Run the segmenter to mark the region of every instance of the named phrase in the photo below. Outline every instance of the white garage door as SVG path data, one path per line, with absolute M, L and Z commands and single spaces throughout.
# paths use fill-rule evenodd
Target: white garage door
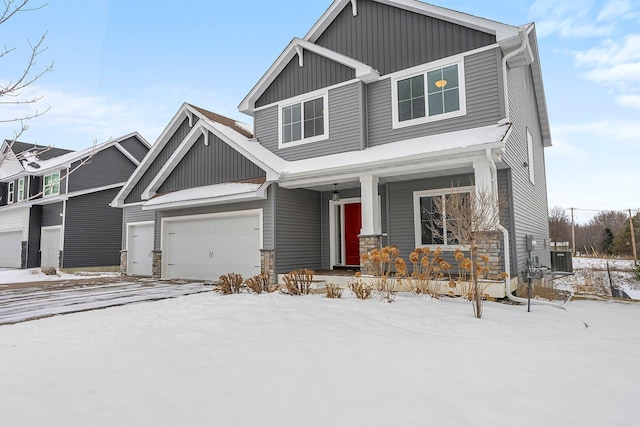
M 260 255 L 261 239 L 259 214 L 238 212 L 233 215 L 210 217 L 195 217 L 191 219 L 170 220 L 163 223 L 163 277 L 203 280 L 217 280 L 221 274 L 238 273 L 247 278 L 260 273 Z
M 14 232 L 0 232 L 0 267 L 15 268 L 21 268 L 22 239 L 22 231 L 16 231 Z
M 127 227 L 127 273 L 131 275 L 152 276 L 152 254 L 154 243 L 154 223 L 146 223 L 144 224 L 132 224 Z
M 41 267 L 48 267 L 59 268 L 59 263 L 61 243 L 60 239 L 61 235 L 61 227 L 43 227 L 41 230 L 41 244 L 40 248 L 41 252 Z

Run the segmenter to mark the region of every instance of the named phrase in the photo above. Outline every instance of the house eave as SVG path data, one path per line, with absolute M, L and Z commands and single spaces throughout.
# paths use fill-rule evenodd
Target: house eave
M 266 182 L 254 191 L 230 194 L 213 197 L 209 197 L 197 198 L 186 200 L 171 201 L 164 203 L 159 203 L 151 201 L 142 204 L 141 210 L 146 211 L 159 211 L 177 209 L 219 205 L 263 200 L 267 199 L 267 190 L 271 182 Z

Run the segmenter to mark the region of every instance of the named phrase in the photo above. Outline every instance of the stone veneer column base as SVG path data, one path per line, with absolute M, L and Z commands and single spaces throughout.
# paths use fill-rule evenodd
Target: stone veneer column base
M 125 250 L 121 250 L 120 253 L 120 267 L 119 271 L 121 275 L 126 275 L 127 273 L 127 264 L 128 260 L 127 255 L 127 251 Z
M 275 250 L 267 250 L 263 249 L 260 250 L 261 256 L 261 273 L 268 275 L 271 284 L 277 284 L 277 278 L 275 272 Z
M 366 253 L 374 249 L 382 249 L 382 235 L 359 235 L 360 251 L 361 256 Z M 364 264 L 361 263 L 361 273 L 365 275 L 375 274 L 374 268 L 369 261 L 368 263 Z
M 152 251 L 152 277 L 155 278 L 161 278 L 162 276 L 162 251 L 154 251 L 156 250 Z
M 487 232 L 478 233 L 477 243 L 478 241 L 478 255 L 485 255 L 490 259 L 486 266 L 489 268 L 489 273 L 487 274 L 487 278 L 496 280 L 500 278 L 501 273 L 503 272 L 502 261 L 502 246 L 501 233 L 498 231 L 491 231 Z

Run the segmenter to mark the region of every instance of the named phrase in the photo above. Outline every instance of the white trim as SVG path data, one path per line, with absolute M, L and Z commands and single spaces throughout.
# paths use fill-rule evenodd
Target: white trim
M 259 250 L 263 250 L 264 246 L 264 219 L 263 208 L 253 209 L 215 213 L 192 215 L 187 215 L 161 218 L 160 247 L 163 254 L 168 252 L 165 246 L 165 230 L 166 232 L 165 224 L 171 222 L 220 218 L 227 217 L 250 216 L 258 215 L 260 245 Z M 161 276 L 164 277 L 164 275 L 167 270 L 167 257 L 163 255 L 162 257 Z
M 346 264 L 346 251 L 344 235 L 344 205 L 351 204 L 361 203 L 361 197 L 349 198 L 338 201 L 329 200 L 329 221 L 330 243 L 330 267 L 332 270 L 334 266 L 338 265 L 342 266 Z M 336 260 L 336 237 L 337 239 L 336 206 L 340 211 L 340 215 L 341 219 L 340 223 L 342 226 L 340 233 L 342 238 L 340 242 L 342 258 L 338 264 Z
M 80 190 L 70 193 L 64 193 L 53 196 L 48 196 L 45 198 L 34 199 L 31 201 L 31 205 L 44 205 L 54 203 L 60 201 L 64 201 L 74 197 L 85 195 L 116 188 L 120 187 L 125 184 L 121 182 L 119 183 L 113 184 L 101 187 L 88 189 L 84 190 Z
M 56 263 L 55 267 L 58 268 L 62 267 L 59 257 L 59 252 L 63 249 L 63 245 L 64 229 L 63 225 L 59 225 L 55 226 L 49 226 L 41 227 L 40 232 L 41 230 L 41 235 L 39 244 L 40 246 L 39 253 L 40 251 L 40 267 L 51 267 L 46 265 L 42 265 L 42 251 L 44 240 L 45 232 L 59 230 L 58 249 L 58 259 Z
M 392 114 L 392 128 L 396 129 L 459 117 L 466 115 L 466 90 L 465 77 L 464 56 L 459 54 L 457 58 L 451 57 L 425 64 L 395 73 L 391 76 Z M 455 65 L 458 67 L 459 99 L 460 108 L 456 111 L 432 116 L 429 113 L 429 109 L 427 77 L 428 72 Z M 398 100 L 398 82 L 410 78 L 420 76 L 421 74 L 424 79 L 424 88 L 425 116 L 404 121 L 399 121 Z
M 278 103 L 278 149 L 284 149 L 289 148 L 329 139 L 329 117 L 328 90 L 322 89 L 299 96 L 287 99 Z M 304 103 L 323 98 L 323 109 L 324 133 L 313 137 L 304 138 Z M 283 142 L 282 127 L 282 110 L 285 108 L 299 103 L 301 107 L 301 139 L 289 142 Z
M 155 221 L 151 220 L 152 221 L 146 221 L 130 222 L 126 223 L 127 228 L 126 231 L 127 232 L 125 242 L 125 246 L 124 250 L 128 252 L 129 244 L 129 237 L 130 233 L 129 232 L 129 226 L 134 226 L 155 225 Z
M 420 206 L 420 198 L 425 197 L 444 196 L 448 194 L 471 193 L 475 192 L 475 186 L 463 186 L 465 187 L 445 188 L 441 189 L 423 190 L 413 191 L 413 198 L 414 222 L 414 238 L 415 248 L 428 247 L 432 249 L 435 249 L 439 247 L 444 250 L 453 250 L 456 248 L 463 246 L 459 244 L 450 245 L 448 244 L 432 244 L 426 245 L 422 243 L 421 217 Z M 446 204 L 445 206 L 445 217 L 446 215 Z M 446 217 L 445 219 L 445 226 L 446 224 Z
M 25 177 L 22 177 L 18 179 L 17 190 L 17 195 L 16 199 L 18 203 L 26 199 L 25 194 L 26 196 L 26 192 Z M 21 189 L 20 188 L 20 184 L 22 184 L 22 196 L 20 193 Z
M 260 186 L 257 190 L 227 195 L 223 196 L 209 197 L 197 199 L 186 200 L 167 202 L 165 203 L 159 202 L 149 205 L 146 203 L 142 205 L 142 211 L 155 210 L 162 210 L 179 208 L 194 207 L 209 206 L 225 204 L 258 200 L 263 200 L 267 198 L 267 190 L 270 184 L 268 181 Z M 189 190 L 180 190 L 184 192 Z
M 8 183 L 7 188 L 7 204 L 13 204 L 15 201 L 15 183 L 13 180 Z
M 528 165 L 529 179 L 531 183 L 535 185 L 535 172 L 534 155 L 534 151 L 533 138 L 528 128 L 526 131 L 527 144 L 528 160 Z
M 139 166 L 140 162 L 139 160 L 138 160 L 128 151 L 119 143 L 115 143 L 113 146 L 124 155 L 133 163 L 137 166 Z
M 43 179 L 42 183 L 43 183 L 42 197 L 45 198 L 51 197 L 55 196 L 60 195 L 61 175 L 61 170 L 57 170 L 57 171 L 47 174 L 43 175 Z M 47 189 L 46 178 L 55 176 L 56 174 L 58 177 L 57 183 L 53 184 L 49 184 L 49 188 L 50 188 L 56 184 L 58 189 L 56 193 L 52 192 L 51 194 L 45 194 L 47 193 Z

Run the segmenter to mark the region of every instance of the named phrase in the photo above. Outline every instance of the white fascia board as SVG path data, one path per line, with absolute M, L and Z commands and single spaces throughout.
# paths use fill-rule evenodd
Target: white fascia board
M 144 201 L 150 199 L 178 164 L 201 135 L 206 131 L 201 124 L 200 120 L 195 128 L 194 126 L 161 169 L 154 177 L 150 183 L 141 194 L 141 197 Z
M 505 42 L 517 35 L 518 31 L 516 27 L 457 11 L 429 4 L 414 0 L 372 0 L 379 3 L 440 19 L 491 34 L 495 35 L 499 43 Z M 315 42 L 341 12 L 346 5 L 350 3 L 350 0 L 336 0 L 328 9 L 305 36 L 304 40 Z
M 137 183 L 159 154 L 185 118 L 193 112 L 186 103 L 183 103 L 174 116 L 157 139 L 155 143 L 151 147 L 147 154 L 139 165 L 129 178 L 121 190 L 111 203 L 112 207 L 123 207 L 125 199 Z
M 540 62 L 536 31 L 534 22 L 527 27 L 527 35 L 529 39 L 529 44 L 533 44 L 533 48 L 531 52 L 533 59 L 531 65 L 533 80 L 538 112 L 540 120 L 540 124 L 543 137 L 543 143 L 544 147 L 548 147 L 552 146 L 552 141 L 549 118 L 545 92 L 542 75 L 541 62 Z
M 263 184 L 255 191 L 244 193 L 214 197 L 189 200 L 175 201 L 164 203 L 156 203 L 151 205 L 143 204 L 141 209 L 144 211 L 165 210 L 172 209 L 196 207 L 217 205 L 252 201 L 259 200 L 265 200 L 267 197 L 267 189 L 271 183 L 268 182 Z
M 354 69 L 357 78 L 366 83 L 370 83 L 376 81 L 380 78 L 378 71 L 367 65 L 351 58 L 328 49 L 298 38 L 294 38 L 250 92 L 242 101 L 238 107 L 239 111 L 251 116 L 255 107 L 253 105 L 257 99 L 268 87 L 284 69 L 292 58 L 300 53 L 300 48 L 308 50 L 314 53 L 351 68 Z
M 140 162 L 128 151 L 119 143 L 115 143 L 113 146 L 132 162 L 136 167 L 139 166 Z
M 113 189 L 118 188 L 124 185 L 124 181 L 119 183 L 111 184 L 109 185 L 82 190 L 79 190 L 74 192 L 61 194 L 53 196 L 48 196 L 36 199 L 29 202 L 33 205 L 46 205 L 62 201 L 66 201 L 72 198 L 76 197 L 90 194 Z

